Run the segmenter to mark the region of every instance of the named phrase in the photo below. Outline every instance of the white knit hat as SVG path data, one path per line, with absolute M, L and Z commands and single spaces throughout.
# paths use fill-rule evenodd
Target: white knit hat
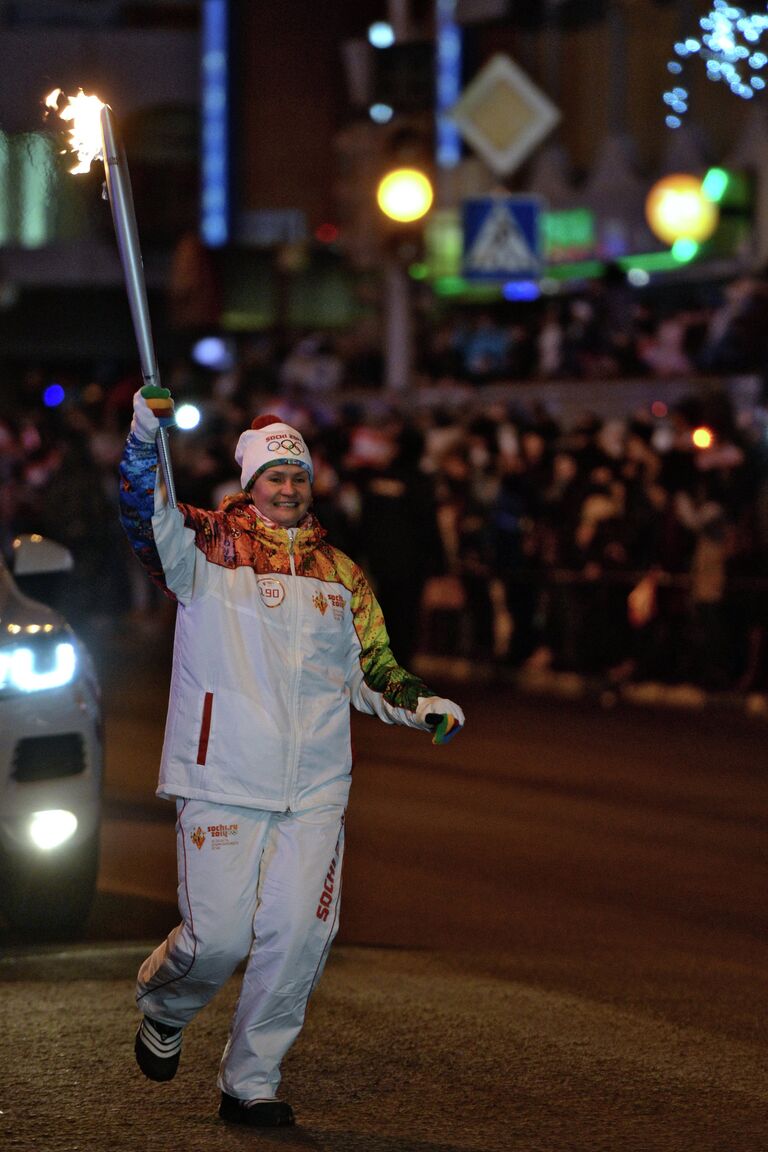
M 270 466 L 280 464 L 292 464 L 300 466 L 308 471 L 311 483 L 314 475 L 312 460 L 305 441 L 298 431 L 285 423 L 277 416 L 270 414 L 255 418 L 250 429 L 241 434 L 235 452 L 235 460 L 241 467 L 241 485 L 247 492 L 259 473 Z

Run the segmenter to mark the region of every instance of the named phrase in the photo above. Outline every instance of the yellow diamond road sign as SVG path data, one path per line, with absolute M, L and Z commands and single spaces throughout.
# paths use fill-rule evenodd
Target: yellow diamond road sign
M 456 105 L 451 109 L 450 116 L 466 141 L 497 175 L 506 176 L 522 163 L 560 120 L 560 112 L 552 102 L 507 55 L 497 54 L 490 59 L 464 91 Z

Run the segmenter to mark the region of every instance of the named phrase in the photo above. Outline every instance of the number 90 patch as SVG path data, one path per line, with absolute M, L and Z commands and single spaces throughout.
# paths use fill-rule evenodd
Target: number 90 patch
M 262 576 L 258 578 L 258 585 L 261 598 L 265 605 L 270 608 L 279 606 L 285 598 L 285 588 L 281 581 L 273 577 L 266 576 Z

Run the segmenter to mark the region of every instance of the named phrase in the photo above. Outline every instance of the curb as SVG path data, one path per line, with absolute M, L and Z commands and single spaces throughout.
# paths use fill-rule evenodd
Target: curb
M 413 661 L 415 671 L 424 678 L 433 677 L 463 683 L 469 682 L 509 686 L 525 694 L 546 696 L 571 701 L 588 700 L 608 709 L 621 703 L 640 708 L 651 708 L 700 713 L 706 710 L 716 709 L 742 715 L 751 720 L 768 721 L 768 693 L 711 692 L 691 683 L 670 684 L 654 681 L 627 682 L 616 685 L 606 678 L 590 678 L 574 672 L 540 671 L 520 671 L 460 657 L 445 657 L 420 654 Z

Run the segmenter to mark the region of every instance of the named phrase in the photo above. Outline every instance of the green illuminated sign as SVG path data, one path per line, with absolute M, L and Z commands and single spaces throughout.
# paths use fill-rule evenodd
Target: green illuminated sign
M 541 214 L 542 239 L 544 258 L 549 262 L 579 259 L 592 254 L 595 246 L 595 222 L 593 212 L 585 207 L 558 211 L 546 211 Z

